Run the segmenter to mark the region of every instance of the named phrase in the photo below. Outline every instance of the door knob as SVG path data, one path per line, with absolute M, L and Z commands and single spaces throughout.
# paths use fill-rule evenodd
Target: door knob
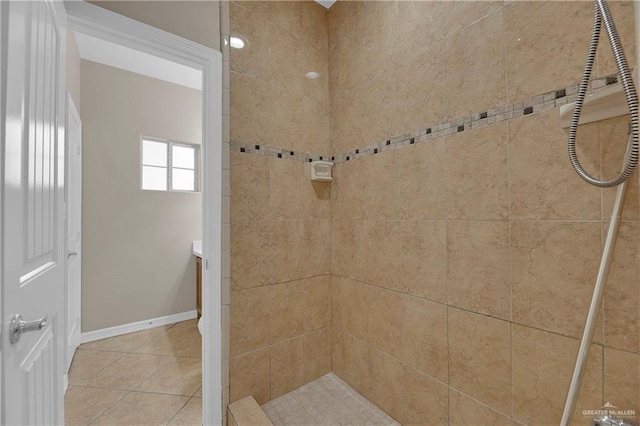
M 31 321 L 28 322 L 23 320 L 21 314 L 17 314 L 12 317 L 10 328 L 10 342 L 13 344 L 17 343 L 20 339 L 21 335 L 26 332 L 42 330 L 47 324 L 47 315 L 39 320 Z

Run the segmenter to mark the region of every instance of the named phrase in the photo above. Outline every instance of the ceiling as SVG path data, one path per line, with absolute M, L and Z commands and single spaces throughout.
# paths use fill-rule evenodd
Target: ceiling
M 202 90 L 202 76 L 201 71 L 145 53 L 97 38 L 84 34 L 76 32 L 75 36 L 77 41 L 80 57 L 86 60 L 121 69 L 198 90 Z
M 337 1 L 335 0 L 315 0 L 315 1 L 323 6 L 328 9 Z

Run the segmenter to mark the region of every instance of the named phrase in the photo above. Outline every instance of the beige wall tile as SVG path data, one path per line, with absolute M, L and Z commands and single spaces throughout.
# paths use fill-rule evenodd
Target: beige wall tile
M 447 139 L 446 154 L 447 204 L 447 218 L 454 219 L 500 220 L 508 218 L 508 197 L 507 128 L 506 124 L 498 124 L 474 130 L 458 133 Z
M 434 44 L 442 40 L 444 36 L 444 23 L 442 18 L 445 11 L 444 2 L 402 1 L 398 2 L 398 13 L 403 26 L 403 42 L 397 47 L 405 50 L 400 57 L 407 57 L 412 54 L 419 53 L 427 49 Z M 466 16 L 462 13 L 461 17 Z
M 629 116 L 623 116 L 617 118 L 599 122 L 599 135 L 601 150 L 602 171 L 603 178 L 610 179 L 619 174 L 624 162 L 624 157 L 627 145 L 629 125 Z M 631 220 L 638 220 L 640 209 L 638 180 L 633 178 L 629 180 L 623 211 L 622 219 Z M 603 188 L 603 207 L 602 218 L 607 219 L 611 217 L 617 188 Z M 620 2 L 615 2 L 611 4 L 616 4 Z
M 585 2 L 546 2 L 524 1 L 511 3 L 506 6 L 506 27 L 508 96 L 510 102 L 540 94 L 577 83 L 581 78 L 588 48 L 593 18 L 593 5 Z
M 482 221 L 447 221 L 448 259 L 447 300 L 450 305 L 470 310 L 479 313 L 506 319 L 511 318 L 510 305 L 509 261 L 509 234 L 508 223 L 504 222 Z
M 271 250 L 271 233 L 269 221 L 249 221 L 247 222 L 236 222 L 231 225 L 231 281 L 232 289 L 238 289 L 249 288 L 268 284 L 269 280 L 269 270 L 272 257 Z
M 253 396 L 259 405 L 267 402 L 272 398 L 271 393 L 271 382 L 270 351 L 269 347 L 231 359 L 230 364 L 230 402 L 234 402 L 247 396 Z
M 600 223 L 565 223 L 515 222 L 511 224 L 512 256 L 512 301 L 514 321 L 535 327 L 576 337 L 581 335 L 597 273 L 601 249 Z
M 233 357 L 265 347 L 269 344 L 269 337 L 270 333 L 269 329 L 270 313 L 270 293 L 271 291 L 269 287 L 257 287 L 251 289 L 232 291 L 230 314 L 231 318 L 230 343 L 230 355 Z
M 249 220 L 268 219 L 270 211 L 269 200 L 269 184 L 270 164 L 269 159 L 265 157 L 235 153 L 230 153 L 231 163 L 230 182 L 232 190 L 231 201 L 231 219 L 233 222 L 241 220 Z
M 511 413 L 511 347 L 510 324 L 507 322 L 449 307 L 448 315 L 449 366 L 450 370 L 449 375 L 451 386 L 505 413 Z
M 270 35 L 269 56 L 267 63 L 267 71 L 263 78 L 270 83 L 273 87 L 284 88 L 292 94 L 301 95 L 304 75 L 302 67 L 302 58 L 304 45 L 298 37 L 299 33 L 295 35 L 292 34 L 285 28 L 277 24 L 269 26 Z M 281 2 L 283 5 L 283 11 L 289 9 L 299 8 L 301 2 L 289 2 L 288 8 L 286 2 Z M 267 16 L 272 17 L 271 12 Z M 299 19 L 296 25 L 300 24 Z
M 402 378 L 403 397 L 405 398 L 396 418 L 400 420 L 403 424 L 411 425 L 412 424 L 416 425 L 423 424 L 427 418 L 431 424 L 446 424 L 448 421 L 448 390 L 447 386 L 434 380 L 418 371 L 411 368 L 405 367 Z
M 380 220 L 364 220 L 363 227 L 364 240 L 362 241 L 366 267 L 365 268 L 362 275 L 358 274 L 356 278 L 364 279 L 368 283 L 375 284 L 390 289 L 401 290 L 403 286 L 402 279 L 402 264 L 401 260 L 402 240 L 401 232 L 403 223 L 398 221 Z
M 538 114 L 516 119 L 509 122 L 509 151 L 511 219 L 600 219 L 600 189 L 587 184 L 572 170 L 567 157 L 567 133 L 560 127 L 558 111 L 554 109 Z M 587 125 L 580 129 L 578 136 L 577 152 L 582 165 L 591 173 L 598 177 L 600 173 L 599 150 L 595 125 Z
M 347 163 L 339 163 L 333 169 L 337 171 L 337 175 L 332 183 L 332 205 L 331 218 L 363 218 L 365 206 L 364 204 L 365 194 L 365 160 L 361 159 L 359 160 L 350 161 Z
M 403 297 L 398 292 L 392 291 L 369 285 L 364 285 L 364 290 L 367 294 L 366 304 L 363 304 L 363 310 L 369 311 L 368 317 L 367 334 L 366 342 L 380 350 L 397 358 L 400 358 L 402 354 L 402 325 L 404 320 L 403 303 L 402 304 Z
M 372 80 L 380 75 L 398 63 L 398 55 L 399 51 L 396 47 L 401 43 L 401 38 L 402 32 L 398 30 L 402 27 L 398 11 L 398 0 L 391 1 L 382 1 L 364 2 L 365 22 L 365 29 L 364 33 L 365 37 L 364 47 L 365 61 L 365 74 L 368 80 Z
M 610 402 L 621 410 L 635 410 L 637 414 L 640 410 L 640 355 L 609 348 L 605 348 L 605 357 L 604 400 Z
M 310 44 L 316 48 L 326 51 L 328 48 L 328 40 L 329 10 L 314 2 L 302 1 L 300 5 L 301 9 L 300 13 L 303 38 L 308 46 Z
M 271 275 L 270 281 L 275 283 L 288 281 L 301 278 L 305 275 L 305 253 L 304 222 L 296 220 L 294 221 L 271 221 L 272 252 Z
M 303 382 L 307 383 L 320 377 L 332 371 L 331 360 L 331 337 L 332 331 L 330 327 L 320 329 L 304 336 L 303 341 L 303 362 L 304 366 L 303 373 Z
M 577 340 L 514 324 L 512 328 L 513 350 L 513 416 L 526 424 L 538 425 L 559 424 L 579 344 Z M 602 405 L 602 348 L 594 345 L 591 350 L 574 417 L 579 425 L 583 409 L 599 409 Z
M 333 274 L 341 276 L 358 277 L 364 273 L 367 258 L 362 256 L 365 252 L 362 243 L 364 241 L 363 226 L 363 221 L 359 220 L 344 219 L 340 220 L 333 220 L 331 225 L 332 251 L 332 258 L 331 269 Z
M 640 275 L 638 243 L 640 239 L 640 228 L 638 222 L 623 222 L 620 226 L 612 263 L 609 273 L 609 278 L 605 287 L 603 300 L 604 310 L 604 341 L 606 346 L 617 348 L 640 354 L 640 287 L 637 282 Z M 595 276 L 591 279 L 589 288 L 592 289 L 595 284 Z M 607 232 L 608 226 L 603 224 L 603 233 Z
M 304 324 L 305 312 L 304 297 L 305 299 L 305 282 L 302 280 L 269 286 L 271 291 L 270 326 L 270 343 L 272 344 L 303 334 L 305 328 Z
M 303 195 L 302 190 L 303 164 L 295 161 L 271 158 L 271 165 L 270 173 L 271 213 L 271 218 L 276 220 L 289 219 L 299 219 L 303 218 Z
M 389 139 L 400 134 L 402 130 L 402 122 L 403 118 L 401 110 L 404 105 L 397 96 L 399 85 L 396 76 L 396 71 L 386 70 L 374 78 L 363 85 L 364 105 L 364 137 L 365 143 L 369 143 Z M 374 2 L 377 3 L 391 3 L 389 2 Z
M 634 29 L 634 6 L 632 1 L 616 1 L 608 3 L 609 9 L 614 20 L 620 41 L 628 64 L 635 64 L 636 48 L 635 39 L 636 35 Z M 604 27 L 601 36 L 601 42 L 597 57 L 597 67 L 599 76 L 604 76 L 618 73 L 618 71 L 610 44 Z
M 341 310 L 340 315 L 342 327 L 344 330 L 361 339 L 366 339 L 368 335 L 368 325 L 369 315 L 372 311 L 371 304 L 372 294 L 369 288 L 365 292 L 365 284 L 345 278 L 336 278 L 335 283 L 341 297 Z
M 271 112 L 271 120 L 268 126 L 263 129 L 268 135 L 270 139 L 269 144 L 287 149 L 291 149 L 295 151 L 300 151 L 304 150 L 304 139 L 301 137 L 303 128 L 303 102 L 302 95 L 294 90 L 290 90 L 286 87 L 271 86 L 270 91 L 270 97 L 272 104 L 268 106 Z M 286 80 L 281 83 L 286 84 Z M 281 75 L 287 75 L 286 72 Z M 300 164 L 295 161 L 294 164 Z
M 274 398 L 285 394 L 297 388 L 303 384 L 303 337 L 299 337 L 270 346 L 271 356 L 271 397 Z
M 514 426 L 513 420 L 476 400 L 451 388 L 450 387 L 449 394 L 450 411 L 449 424 L 453 426 L 464 426 L 487 425 Z
M 329 114 L 328 91 L 325 97 L 319 99 L 305 95 L 302 100 L 302 128 L 303 148 L 306 152 L 317 153 L 325 153 L 329 151 Z M 313 71 L 317 68 L 304 68 L 303 73 Z M 318 80 L 308 80 L 309 85 Z
M 447 118 L 454 118 L 494 107 L 505 102 L 506 96 L 504 30 L 504 21 L 503 8 L 495 12 L 456 33 L 445 41 L 445 53 L 444 66 L 446 82 L 446 92 Z
M 400 359 L 407 364 L 445 383 L 448 383 L 447 316 L 447 310 L 446 306 L 410 296 L 402 296 L 401 300 L 402 322 L 400 330 L 401 336 L 401 350 Z
M 382 409 L 388 414 L 396 419 L 401 419 L 407 415 L 408 402 L 407 398 L 408 388 L 405 379 L 405 368 L 401 362 L 390 356 L 373 348 L 371 348 L 366 355 L 369 359 L 363 363 L 366 375 L 364 380 L 370 380 L 367 384 L 367 388 L 363 390 L 363 394 Z M 421 403 L 420 398 L 432 398 L 437 399 L 437 395 L 428 396 L 421 392 L 416 392 L 411 405 L 416 408 Z M 412 382 L 417 386 L 419 381 L 415 376 L 411 375 Z M 422 387 L 426 387 L 426 384 L 421 383 Z M 411 391 L 415 390 L 411 387 Z
M 371 219 L 392 218 L 398 218 L 400 215 L 400 207 L 398 161 L 398 154 L 397 150 L 384 152 L 365 158 L 365 195 L 366 217 Z
M 269 56 L 270 26 L 261 23 L 261 16 L 256 13 L 252 13 L 245 8 L 245 3 L 231 2 L 229 7 L 230 33 L 233 36 L 240 37 L 247 41 L 245 48 L 241 49 L 230 49 L 229 55 L 230 69 L 232 72 L 254 77 L 264 76 L 267 70 Z M 233 99 L 232 103 L 237 100 Z
M 304 289 L 303 301 L 304 305 L 304 327 L 305 331 L 309 331 L 316 330 L 330 326 L 332 324 L 331 315 L 332 311 L 331 306 L 331 275 L 324 275 L 306 279 L 303 281 Z
M 270 128 L 271 114 L 273 101 L 271 97 L 271 91 L 267 84 L 255 78 L 247 77 L 238 73 L 232 72 L 231 77 L 230 100 L 231 98 L 230 113 L 230 123 L 231 141 L 238 141 L 253 144 L 262 144 L 269 143 L 269 134 L 264 130 Z
M 362 146 L 367 142 L 365 139 L 364 94 L 364 90 L 362 86 L 357 86 L 346 88 L 330 93 L 330 133 L 332 141 L 331 152 L 344 152 L 350 149 Z
M 303 172 L 304 176 L 302 177 L 303 217 L 310 219 L 329 219 L 331 211 L 331 184 L 326 182 L 311 181 L 311 166 L 305 163 Z
M 304 276 L 310 276 L 328 274 L 331 272 L 331 228 L 330 220 L 311 220 L 303 222 L 304 254 L 304 270 L 302 271 Z
M 444 138 L 426 143 L 419 144 L 398 150 L 400 199 L 402 210 L 402 217 L 410 219 L 443 219 L 447 217 L 447 205 L 449 194 L 447 190 L 447 169 L 446 142 Z
M 446 292 L 447 288 L 447 230 L 445 221 L 408 221 L 401 222 L 400 229 L 402 249 L 401 250 L 403 290 L 410 294 L 443 303 L 447 300 Z

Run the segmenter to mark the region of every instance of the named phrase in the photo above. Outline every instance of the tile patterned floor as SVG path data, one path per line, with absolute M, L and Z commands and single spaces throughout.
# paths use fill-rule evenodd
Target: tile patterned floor
M 344 426 L 348 425 L 359 426 L 382 425 L 390 425 L 399 426 L 399 423 L 389 416 L 374 404 L 359 394 L 332 372 L 287 394 L 273 400 L 262 406 L 263 409 L 275 426 L 293 425 L 300 426 L 323 425 Z
M 201 337 L 198 333 L 196 319 L 84 344 L 77 350 L 69 373 L 69 387 L 65 397 L 65 425 L 118 425 L 147 424 L 201 425 L 202 400 L 201 395 Z

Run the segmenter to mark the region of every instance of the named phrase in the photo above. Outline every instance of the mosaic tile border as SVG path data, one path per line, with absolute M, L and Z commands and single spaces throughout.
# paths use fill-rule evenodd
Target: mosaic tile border
M 404 147 L 461 132 L 486 126 L 555 108 L 576 101 L 579 85 L 577 84 L 561 89 L 552 91 L 512 103 L 498 106 L 488 110 L 457 118 L 453 120 L 430 126 L 419 130 L 409 135 L 403 135 L 338 154 L 332 155 L 298 152 L 291 150 L 263 145 L 256 145 L 245 144 L 235 141 L 231 141 L 230 152 L 239 152 L 293 160 L 303 162 L 322 160 L 340 163 Z M 588 89 L 588 94 L 596 93 L 605 88 L 618 83 L 620 79 L 617 73 L 608 76 L 592 80 Z

